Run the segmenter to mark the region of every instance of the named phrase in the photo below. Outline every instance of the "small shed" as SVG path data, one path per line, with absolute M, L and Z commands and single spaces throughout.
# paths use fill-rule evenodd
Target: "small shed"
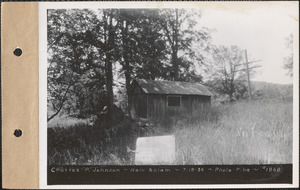
M 164 118 L 169 116 L 173 116 L 190 113 L 194 111 L 205 111 L 206 108 L 211 105 L 211 97 L 212 95 L 209 91 L 205 86 L 198 83 L 194 83 L 174 81 L 160 81 L 140 79 L 135 79 L 131 84 L 131 91 L 132 103 L 131 110 L 132 114 L 140 118 L 155 119 L 159 119 Z

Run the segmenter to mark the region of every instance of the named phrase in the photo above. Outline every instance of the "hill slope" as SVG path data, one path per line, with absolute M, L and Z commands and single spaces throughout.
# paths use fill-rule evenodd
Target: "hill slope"
M 251 84 L 254 97 L 255 96 L 261 96 L 267 98 L 292 98 L 293 96 L 293 84 L 281 84 L 271 83 L 259 81 L 252 81 Z

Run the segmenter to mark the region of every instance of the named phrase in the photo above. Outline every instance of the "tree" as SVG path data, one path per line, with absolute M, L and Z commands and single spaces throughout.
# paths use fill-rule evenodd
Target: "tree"
M 119 21 L 114 19 L 116 12 L 116 10 L 108 9 L 110 10 L 104 10 L 103 12 L 104 32 L 104 42 L 105 46 L 104 50 L 105 54 L 105 65 L 106 81 L 106 85 L 108 100 L 108 114 L 109 112 L 110 119 L 112 119 L 113 113 L 113 96 L 114 98 L 113 91 L 113 78 L 112 63 L 115 59 L 114 52 L 116 47 L 115 40 L 116 28 L 118 24 L 113 25 L 113 22 L 117 22 Z
M 169 9 L 121 9 L 119 16 L 120 22 L 121 48 L 122 57 L 119 61 L 122 66 L 122 71 L 125 75 L 125 85 L 127 90 L 128 104 L 128 112 L 130 116 L 131 99 L 130 94 L 130 83 L 133 78 L 154 79 L 162 79 L 173 80 L 175 71 L 177 80 L 196 82 L 202 82 L 202 77 L 195 70 L 195 64 L 204 62 L 202 51 L 207 51 L 207 47 L 209 47 L 211 39 L 209 29 L 195 30 L 196 23 L 195 18 L 197 14 L 193 12 L 189 13 L 183 10 Z
M 48 122 L 57 115 L 64 109 L 68 112 L 75 112 L 80 111 L 75 115 L 80 115 L 91 112 L 95 112 L 95 109 L 99 109 L 105 101 L 99 101 L 99 97 L 103 97 L 104 89 L 104 80 L 103 75 L 105 71 L 104 68 L 104 62 L 101 49 L 94 47 L 91 42 L 96 39 L 95 37 L 99 30 L 99 23 L 96 15 L 91 10 L 48 10 L 48 70 L 47 74 L 48 86 L 48 109 L 54 112 L 49 111 Z M 103 44 L 99 43 L 103 47 Z
M 195 72 L 195 65 L 199 64 L 200 65 L 204 63 L 203 53 L 210 50 L 211 46 L 211 38 L 210 33 L 211 31 L 206 28 L 197 29 L 199 17 L 200 19 L 202 14 L 198 10 L 188 9 L 165 9 L 160 12 L 161 21 L 160 22 L 166 39 L 171 61 L 170 70 L 171 68 L 170 78 L 174 80 L 187 81 L 201 81 L 202 77 Z
M 159 79 L 163 78 L 164 80 L 167 76 L 168 69 L 167 62 L 167 58 L 168 50 L 167 52 L 166 42 L 164 38 L 160 24 L 161 21 L 159 15 L 159 10 L 140 10 L 140 16 L 138 20 L 138 24 L 136 36 L 137 46 L 137 54 L 136 58 L 137 64 L 135 68 L 133 69 L 134 73 L 137 78 L 152 79 L 152 80 Z
M 159 17 L 158 10 L 152 9 L 120 9 L 119 12 L 119 19 L 120 37 L 119 37 L 121 44 L 121 58 L 118 62 L 122 65 L 121 74 L 125 74 L 125 84 L 128 100 L 128 112 L 130 116 L 131 104 L 130 85 L 132 78 L 141 78 L 148 79 L 163 78 L 166 76 L 167 70 L 164 66 L 165 57 L 166 53 L 165 42 L 162 38 L 161 29 L 159 23 Z
M 132 15 L 125 10 L 120 10 L 120 16 L 119 14 L 120 20 L 120 24 L 122 40 L 122 60 L 124 60 L 120 62 L 123 67 L 125 78 L 125 83 L 127 98 L 127 111 L 129 115 L 130 119 L 131 117 L 131 99 L 130 90 L 131 74 L 131 70 L 130 61 L 131 63 L 130 57 L 132 57 L 132 49 L 133 51 L 131 40 L 130 42 L 132 32 L 129 32 L 129 27 L 133 18 Z
M 241 72 L 241 68 L 244 64 L 243 51 L 236 46 L 224 47 L 226 46 L 220 46 L 214 49 L 213 58 L 213 62 L 208 69 L 211 71 L 210 75 L 210 79 L 206 84 L 211 87 L 219 93 L 227 95 L 230 101 L 241 98 L 247 91 L 245 86 L 243 82 L 245 81 L 245 75 Z
M 199 14 L 194 11 L 189 11 L 178 9 L 101 9 L 96 12 L 85 9 L 81 10 L 77 9 L 63 10 L 48 10 L 48 104 L 53 113 L 49 112 L 49 121 L 62 111 L 78 116 L 83 117 L 100 112 L 104 106 L 108 106 L 108 114 L 113 117 L 114 93 L 113 89 L 114 83 L 114 67 L 116 62 L 121 65 L 120 74 L 124 75 L 128 106 L 128 111 L 130 115 L 130 85 L 133 78 L 154 79 L 173 79 L 185 81 L 201 82 L 202 78 L 196 71 L 195 65 L 204 63 L 203 53 L 208 50 L 211 39 L 209 29 L 197 29 L 196 25 Z
M 290 34 L 286 39 L 286 41 L 285 46 L 288 51 L 289 49 L 289 55 L 285 57 L 284 58 L 283 63 L 284 61 L 284 66 L 283 66 L 287 71 L 287 76 L 288 74 L 291 78 L 293 75 L 293 34 Z

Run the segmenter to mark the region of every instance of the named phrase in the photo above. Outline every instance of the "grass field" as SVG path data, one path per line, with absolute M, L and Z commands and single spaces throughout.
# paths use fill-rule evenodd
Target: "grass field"
M 175 130 L 175 134 L 177 145 L 177 158 L 178 164 L 267 164 L 292 163 L 292 102 L 263 102 L 259 101 L 250 103 L 244 102 L 226 106 L 219 107 L 220 115 L 220 119 L 213 121 L 196 122 L 189 124 L 183 124 Z
M 104 123 L 92 126 L 82 121 L 75 122 L 71 119 L 58 119 L 52 127 L 48 129 L 48 164 L 54 164 L 121 165 L 128 165 L 133 164 L 134 156 L 126 151 L 126 146 L 135 149 L 135 142 L 138 136 L 146 136 L 174 134 L 176 141 L 176 164 L 180 165 L 197 164 L 267 164 L 292 163 L 292 130 L 293 110 L 291 101 L 256 101 L 248 102 L 247 101 L 224 105 L 214 106 L 205 113 L 199 113 L 174 119 L 170 118 L 166 121 L 161 123 L 155 123 L 149 126 L 142 126 L 136 122 L 126 120 L 113 124 Z

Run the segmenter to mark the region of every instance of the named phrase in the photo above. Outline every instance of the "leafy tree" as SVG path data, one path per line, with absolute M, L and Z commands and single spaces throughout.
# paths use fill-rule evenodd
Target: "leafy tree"
M 104 61 L 101 55 L 101 51 L 93 46 L 90 42 L 98 32 L 97 30 L 99 25 L 97 17 L 91 10 L 48 10 L 48 71 L 47 75 L 48 85 L 48 101 L 49 109 L 54 111 L 48 118 L 48 122 L 57 115 L 65 108 L 69 112 L 77 112 L 78 109 L 81 113 L 75 113 L 82 116 L 83 112 L 93 112 L 103 104 L 99 101 L 99 97 L 103 97 L 104 87 L 105 82 L 103 76 L 104 72 Z
M 209 29 L 196 29 L 196 23 L 195 18 L 198 12 L 188 12 L 184 10 L 168 9 L 136 9 L 132 10 L 122 9 L 119 16 L 120 21 L 122 56 L 120 62 L 122 66 L 122 71 L 125 75 L 125 80 L 127 92 L 129 92 L 132 78 L 157 79 L 166 79 L 188 81 L 198 82 L 202 81 L 202 77 L 195 72 L 195 63 L 203 64 L 203 59 L 202 52 L 207 50 L 210 45 L 211 39 Z M 130 110 L 130 96 L 128 93 L 128 110 Z M 173 73 L 177 73 L 175 77 Z
M 118 24 L 114 24 L 114 23 L 119 21 L 115 19 L 117 12 L 118 11 L 111 9 L 107 10 L 103 10 L 103 16 L 102 20 L 104 23 L 103 28 L 104 34 L 103 32 L 104 37 L 104 41 L 105 47 L 102 49 L 104 49 L 105 61 L 106 84 L 107 93 L 108 99 L 108 112 L 110 117 L 114 116 L 113 115 L 113 96 L 114 98 L 113 91 L 113 77 L 112 62 L 116 60 L 116 55 L 115 51 L 117 46 L 115 38 L 116 38 L 116 32 Z
M 160 22 L 163 29 L 164 35 L 166 39 L 171 60 L 170 69 L 172 71 L 170 74 L 170 79 L 184 81 L 201 81 L 202 77 L 195 72 L 195 65 L 200 65 L 204 63 L 203 53 L 210 50 L 211 46 L 211 38 L 210 33 L 211 31 L 206 28 L 202 28 L 198 29 L 197 26 L 199 18 L 201 18 L 201 13 L 199 10 L 189 9 L 164 9 L 160 11 Z
M 194 11 L 189 11 L 177 9 L 102 9 L 97 12 L 85 9 L 59 10 L 48 10 L 48 104 L 50 109 L 48 121 L 57 115 L 62 111 L 79 116 L 84 117 L 90 114 L 100 112 L 104 106 L 108 106 L 109 116 L 113 115 L 114 92 L 113 69 L 114 63 L 119 63 L 121 67 L 120 74 L 124 74 L 129 114 L 131 100 L 129 94 L 132 78 L 157 79 L 172 79 L 186 81 L 202 82 L 202 77 L 195 71 L 196 65 L 203 64 L 205 57 L 203 53 L 209 51 L 211 39 L 210 30 L 203 28 L 197 30 L 197 22 L 195 18 L 199 18 L 200 14 Z
M 139 78 L 150 79 L 154 80 L 160 78 L 166 78 L 167 76 L 168 68 L 166 63 L 167 59 L 166 41 L 165 41 L 162 33 L 162 29 L 160 25 L 159 10 L 153 9 L 148 10 L 140 10 L 140 16 L 138 20 L 137 35 L 136 34 L 137 46 L 137 54 L 136 61 L 137 59 L 137 64 L 133 71 L 134 71 L 135 77 Z
M 226 46 L 220 46 L 214 49 L 213 58 L 213 63 L 209 66 L 210 74 L 210 80 L 206 84 L 211 87 L 215 90 L 220 94 L 227 95 L 230 101 L 234 101 L 233 100 L 242 98 L 247 91 L 244 84 L 245 78 L 245 74 L 240 71 L 242 71 L 241 66 L 243 66 L 244 61 L 243 54 L 242 50 L 236 46 L 224 47 Z
M 158 10 L 154 9 L 121 9 L 119 11 L 120 29 L 121 57 L 119 62 L 122 66 L 121 73 L 124 73 L 125 77 L 125 84 L 128 100 L 128 113 L 130 114 L 131 107 L 130 84 L 133 77 L 148 79 L 163 78 L 166 76 L 167 70 L 164 66 L 165 57 L 166 53 L 165 42 L 162 38 L 161 29 L 159 23 L 159 17 Z
M 135 64 L 136 64 L 135 57 L 137 51 L 136 42 L 136 22 L 138 16 L 137 16 L 135 11 L 131 10 L 123 9 L 124 10 L 119 10 L 120 30 L 121 37 L 120 39 L 122 46 L 120 54 L 121 54 L 121 58 L 120 63 L 122 67 L 121 72 L 124 72 L 125 79 L 125 83 L 127 102 L 127 106 L 128 110 L 127 111 L 130 117 L 131 117 L 130 112 L 131 114 L 131 103 L 130 86 L 132 78 L 132 71 Z

